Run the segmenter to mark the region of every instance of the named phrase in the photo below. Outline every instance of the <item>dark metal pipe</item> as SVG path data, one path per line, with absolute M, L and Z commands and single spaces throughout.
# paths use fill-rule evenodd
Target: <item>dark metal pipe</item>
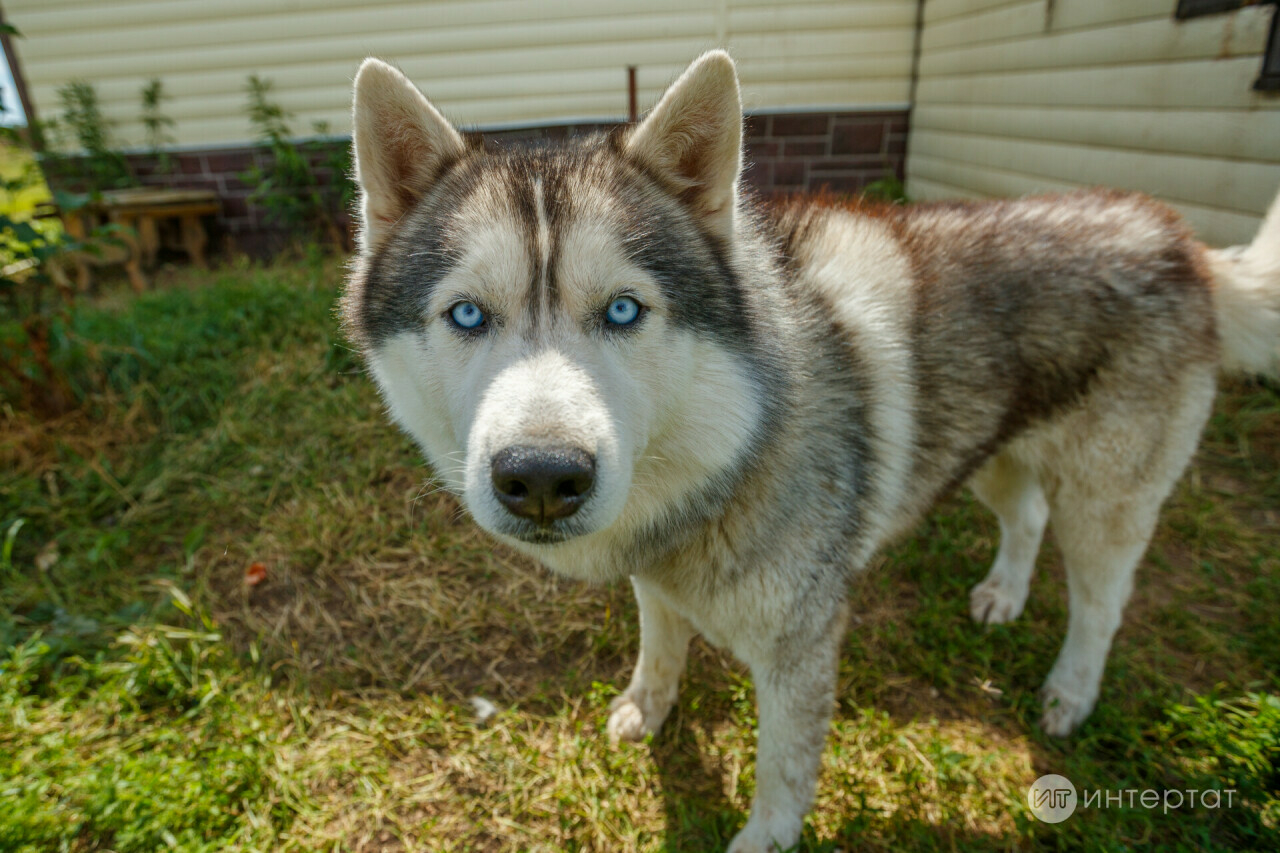
M 637 86 L 636 77 L 637 67 L 633 65 L 627 67 L 628 89 L 628 119 L 631 123 L 635 123 L 638 118 L 637 95 Z

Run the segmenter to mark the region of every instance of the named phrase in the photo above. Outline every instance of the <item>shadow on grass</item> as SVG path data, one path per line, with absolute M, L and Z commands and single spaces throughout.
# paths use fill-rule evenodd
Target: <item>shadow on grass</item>
M 1203 733 L 1221 724 L 1221 714 L 1205 708 L 1205 719 L 1158 724 L 1152 732 L 1106 719 L 1089 726 L 1077 740 L 1055 741 L 1033 731 L 1022 745 L 1029 772 L 1011 773 L 1009 768 L 993 768 L 991 783 L 1004 796 L 1004 819 L 993 819 L 990 800 L 982 810 L 963 800 L 982 795 L 988 782 L 974 775 L 961 783 L 896 791 L 887 799 L 872 780 L 840 790 L 819 787 L 819 806 L 809 816 L 797 851 L 904 850 L 1115 850 L 1154 845 L 1162 849 L 1182 851 L 1269 849 L 1276 841 L 1274 796 L 1280 788 L 1274 765 L 1263 763 L 1252 769 L 1211 759 L 1233 751 L 1224 742 L 1205 742 Z M 655 739 L 650 753 L 659 778 L 665 823 L 664 851 L 722 850 L 747 820 L 747 797 L 728 797 L 722 756 L 706 750 L 707 730 L 725 721 L 705 718 Z M 1026 784 L 1047 773 L 1065 774 L 1078 788 L 1080 806 L 1069 820 L 1056 826 L 1034 820 L 1025 804 Z M 1222 807 L 1188 806 L 1167 811 L 1142 806 L 1142 791 L 1219 792 L 1209 801 Z M 1280 716 L 1280 707 L 1244 722 L 1231 734 L 1265 744 Z M 913 721 L 883 718 L 897 740 L 913 737 Z M 1202 741 L 1189 749 L 1155 743 L 1157 737 L 1176 743 L 1199 737 Z M 911 768 L 868 767 L 868 776 L 889 771 L 912 776 Z M 858 724 L 857 716 L 838 714 L 834 725 Z
M 665 738 L 660 734 L 654 743 L 651 755 L 659 779 L 665 823 L 664 850 L 683 851 L 723 848 L 745 821 L 745 815 L 727 798 L 722 768 L 716 757 L 700 749 L 696 740 L 691 740 L 683 732 Z

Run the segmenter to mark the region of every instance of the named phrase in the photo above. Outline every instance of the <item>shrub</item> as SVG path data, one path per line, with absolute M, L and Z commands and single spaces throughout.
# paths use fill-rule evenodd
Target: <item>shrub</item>
M 172 158 L 164 148 L 175 141 L 167 130 L 176 124 L 173 119 L 162 112 L 161 103 L 168 97 L 164 94 L 162 81 L 158 78 L 152 78 L 140 91 L 142 107 L 141 122 L 144 128 L 146 145 L 155 161 L 158 173 L 169 173 L 172 169 Z
M 124 155 L 114 147 L 110 125 L 101 110 L 96 89 L 90 83 L 75 79 L 59 89 L 58 94 L 63 109 L 60 117 L 44 124 L 39 131 L 45 143 L 43 159 L 47 167 L 70 185 L 92 194 L 139 185 Z
M 354 194 L 350 178 L 350 154 L 348 145 L 332 151 L 333 143 L 320 139 L 303 143 L 295 142 L 290 122 L 291 116 L 281 105 L 270 99 L 271 82 L 252 75 L 247 84 L 249 118 L 259 138 L 270 149 L 270 160 L 265 167 L 254 167 L 242 175 L 243 180 L 254 187 L 249 200 L 265 209 L 270 220 L 282 226 L 294 236 L 305 241 L 320 240 L 344 249 L 349 241 L 339 223 L 339 216 Z M 313 164 L 315 159 L 333 172 L 331 185 L 325 186 L 318 180 Z M 327 134 L 327 125 L 319 123 L 312 127 L 318 137 Z

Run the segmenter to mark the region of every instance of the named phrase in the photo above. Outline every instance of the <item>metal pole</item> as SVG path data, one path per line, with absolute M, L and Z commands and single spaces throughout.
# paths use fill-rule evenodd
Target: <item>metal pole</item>
M 628 119 L 631 123 L 635 123 L 638 119 L 637 94 L 637 86 L 636 77 L 637 67 L 633 65 L 627 66 L 628 88 Z

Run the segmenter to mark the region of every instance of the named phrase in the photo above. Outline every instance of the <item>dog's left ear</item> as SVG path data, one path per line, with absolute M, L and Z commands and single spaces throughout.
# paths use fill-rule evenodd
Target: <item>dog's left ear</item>
M 738 180 L 742 164 L 742 110 L 735 65 L 727 53 L 721 50 L 712 50 L 699 57 L 667 91 L 648 117 L 631 132 L 625 143 L 626 150 L 651 168 L 693 207 L 713 233 L 727 239 L 733 234 Z
M 407 78 L 397 69 L 378 59 L 365 59 L 356 76 L 353 113 L 353 144 L 355 152 L 356 178 L 361 190 L 361 215 L 360 248 L 363 253 L 371 252 L 385 240 L 394 225 L 428 189 L 447 163 L 462 156 L 466 149 L 462 137 Z

